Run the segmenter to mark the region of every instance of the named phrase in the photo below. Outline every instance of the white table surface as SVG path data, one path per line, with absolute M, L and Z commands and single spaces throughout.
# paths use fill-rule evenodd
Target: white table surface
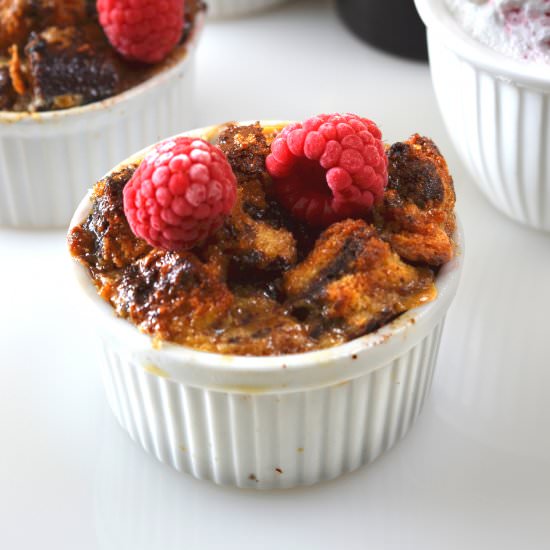
M 416 130 L 432 137 L 444 152 L 455 177 L 459 211 L 467 236 L 467 258 L 461 287 L 448 318 L 432 392 L 422 414 L 409 436 L 377 463 L 338 480 L 307 489 L 265 493 L 220 488 L 177 473 L 145 454 L 119 427 L 109 410 L 100 385 L 94 337 L 72 291 L 63 232 L 0 231 L 0 351 L 0 548 L 53 550 L 230 549 L 389 549 L 550 549 L 550 317 L 550 237 L 518 226 L 493 210 L 471 181 L 455 155 L 435 105 L 427 66 L 383 55 L 356 40 L 338 20 L 330 2 L 310 0 L 246 20 L 209 24 L 199 53 L 197 126 L 226 120 L 264 118 L 299 119 L 321 112 L 348 111 L 360 113 L 379 122 L 388 141 L 405 138 Z

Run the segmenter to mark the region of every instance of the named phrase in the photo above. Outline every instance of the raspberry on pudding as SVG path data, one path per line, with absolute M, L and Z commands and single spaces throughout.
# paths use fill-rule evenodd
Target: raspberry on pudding
M 99 17 L 94 0 L 0 0 L 0 111 L 47 111 L 71 108 L 105 99 L 123 92 L 150 78 L 164 68 L 174 63 L 185 54 L 185 43 L 193 27 L 197 14 L 205 8 L 201 0 L 165 0 L 166 12 L 157 18 L 149 16 L 154 0 L 135 0 L 124 2 L 98 1 Z M 115 25 L 111 21 L 132 20 L 132 25 Z
M 335 346 L 375 330 L 409 310 L 437 298 L 435 281 L 439 267 L 454 256 L 454 187 L 444 159 L 431 141 L 416 135 L 385 150 L 377 125 L 357 115 L 321 115 L 298 124 L 276 127 L 221 125 L 207 141 L 184 137 L 157 144 L 138 165 L 129 164 L 95 185 L 89 216 L 69 232 L 71 254 L 86 266 L 100 295 L 113 306 L 116 312 L 153 337 L 202 350 L 227 354 L 262 356 L 304 352 Z
M 203 140 L 181 137 L 161 144 L 146 156 L 123 191 L 125 212 L 129 223 L 135 235 L 146 240 L 149 244 L 172 250 L 182 250 L 190 248 L 220 227 L 234 205 L 236 194 L 236 179 L 229 164 L 220 150 Z
M 387 162 L 379 128 L 371 121 L 349 114 L 320 115 L 304 122 L 291 124 L 283 129 L 271 144 L 271 154 L 267 157 L 266 166 L 274 181 L 273 192 L 294 217 L 307 221 L 310 225 L 325 226 L 335 221 L 361 214 L 372 206 L 376 199 L 381 199 L 387 178 Z
M 184 20 L 184 3 L 180 0 L 164 0 L 160 7 L 155 0 L 97 0 L 97 9 L 99 16 L 99 20 L 109 40 L 116 50 L 129 60 L 151 63 L 161 62 L 176 46 L 182 35 Z

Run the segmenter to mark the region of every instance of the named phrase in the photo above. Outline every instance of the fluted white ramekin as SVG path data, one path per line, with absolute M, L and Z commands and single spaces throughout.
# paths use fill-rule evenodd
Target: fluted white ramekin
M 336 347 L 319 351 L 274 357 L 241 357 L 202 352 L 178 345 L 154 341 L 129 322 L 116 316 L 114 309 L 98 295 L 86 268 L 75 260 L 73 266 L 80 293 L 96 319 L 104 353 L 102 373 L 109 404 L 122 427 L 149 453 L 178 470 L 219 484 L 258 489 L 288 488 L 332 479 L 373 461 L 397 442 L 407 433 L 421 410 L 431 385 L 445 316 L 457 289 L 463 260 L 462 236 L 457 232 L 457 256 L 439 271 L 436 281 L 438 296 L 435 301 L 410 311 L 373 333 Z M 92 198 L 89 193 L 80 204 L 71 223 L 71 228 L 82 222 L 90 212 Z M 217 127 L 211 127 L 181 134 L 210 139 L 217 133 Z M 144 157 L 146 149 L 125 161 L 114 170 Z M 262 126 L 275 126 L 277 122 L 263 121 Z
M 515 220 L 541 230 L 550 231 L 550 66 L 531 64 L 512 59 L 479 43 L 465 32 L 447 9 L 444 0 L 415 0 L 417 8 L 428 29 L 429 56 L 433 83 L 438 102 L 450 136 L 463 161 L 482 190 L 494 206 Z
M 17 113 L 0 111 L 0 225 L 23 228 L 66 227 L 79 201 L 90 185 L 120 160 L 164 136 L 174 134 L 193 125 L 194 67 L 194 54 L 204 18 L 200 16 L 181 60 L 166 68 L 151 78 L 123 93 L 103 101 L 71 109 L 39 113 Z
M 227 18 L 238 17 L 251 14 L 257 12 L 288 2 L 290 0 L 207 0 L 209 15 L 214 18 Z

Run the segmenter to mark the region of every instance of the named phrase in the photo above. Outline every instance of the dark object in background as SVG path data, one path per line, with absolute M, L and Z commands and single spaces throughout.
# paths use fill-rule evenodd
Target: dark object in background
M 427 60 L 426 30 L 417 12 L 413 0 L 337 0 L 337 7 L 340 15 L 346 25 L 358 36 L 365 41 L 376 47 L 397 55 L 418 60 Z

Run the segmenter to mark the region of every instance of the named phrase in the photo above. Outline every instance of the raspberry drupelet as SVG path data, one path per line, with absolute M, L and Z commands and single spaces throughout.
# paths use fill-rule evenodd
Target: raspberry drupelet
M 380 130 L 373 121 L 351 114 L 321 114 L 300 123 L 293 123 L 285 127 L 271 145 L 271 153 L 266 160 L 267 170 L 274 180 L 273 193 L 282 205 L 296 218 L 315 226 L 325 227 L 337 221 L 352 217 L 363 217 L 369 213 L 374 203 L 382 198 L 388 179 L 387 160 Z
M 146 156 L 124 189 L 123 195 L 125 215 L 134 234 L 151 244 L 169 250 L 183 250 L 191 248 L 205 239 L 222 225 L 224 219 L 231 211 L 235 203 L 237 185 L 235 176 L 226 158 L 218 148 L 203 140 L 189 137 L 180 137 L 160 143 Z

